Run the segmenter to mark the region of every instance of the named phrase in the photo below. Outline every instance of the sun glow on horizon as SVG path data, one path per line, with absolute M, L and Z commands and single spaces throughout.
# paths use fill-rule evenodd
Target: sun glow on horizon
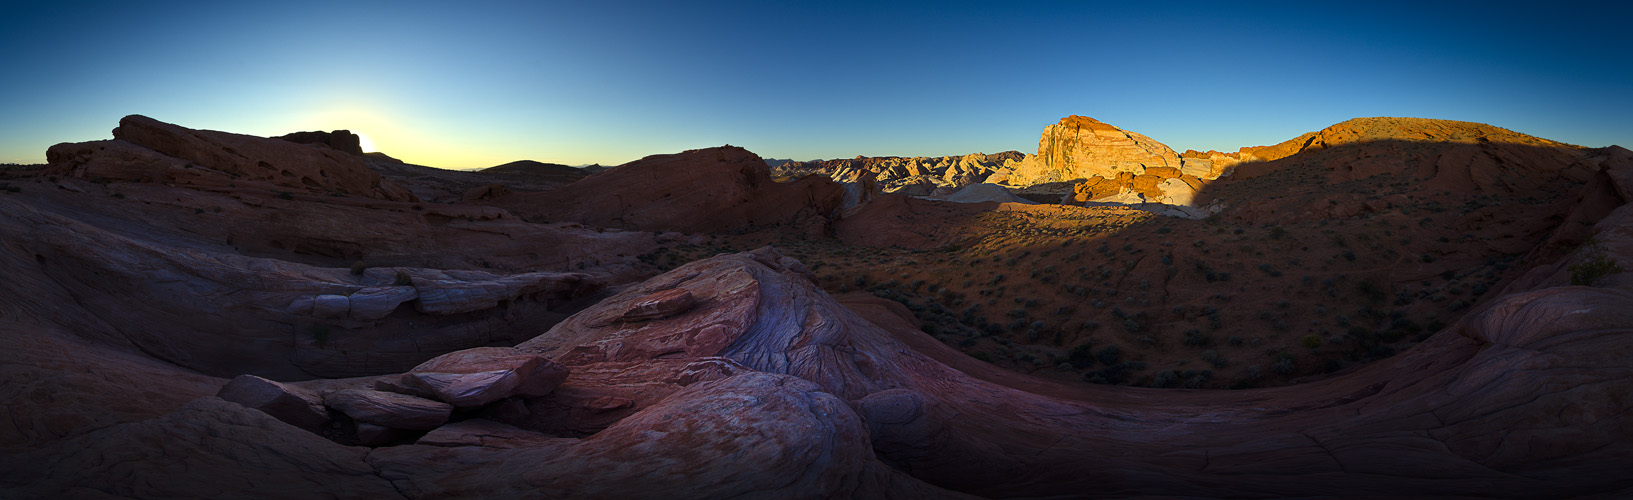
M 366 153 L 378 151 L 373 141 L 364 133 L 355 130 L 351 132 L 359 137 L 360 150 Z

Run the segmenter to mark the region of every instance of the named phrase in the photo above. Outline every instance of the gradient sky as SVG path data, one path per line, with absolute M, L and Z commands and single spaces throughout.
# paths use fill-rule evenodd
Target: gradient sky
M 349 129 L 367 136 L 378 150 L 413 163 L 449 168 L 485 167 L 519 159 L 575 164 L 618 164 L 649 155 L 730 143 L 770 158 L 945 155 L 1012 150 L 1034 153 L 1041 128 L 1069 114 L 1083 114 L 1151 137 L 1176 149 L 1226 149 L 1275 143 L 1357 116 L 1408 116 L 1476 121 L 1582 146 L 1633 145 L 1633 39 L 1626 34 L 1633 9 L 1622 2 L 1441 3 L 1307 2 L 1236 6 L 1225 2 L 1108 4 L 1099 2 L 780 3 L 624 2 L 76 2 L 69 0 L 0 7 L 0 163 L 39 163 L 54 143 L 106 139 L 121 116 L 138 113 L 183 126 L 268 136 L 303 130 Z

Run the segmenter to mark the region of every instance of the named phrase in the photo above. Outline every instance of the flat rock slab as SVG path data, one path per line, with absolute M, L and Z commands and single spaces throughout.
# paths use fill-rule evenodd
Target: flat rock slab
M 253 375 L 245 374 L 233 379 L 220 389 L 217 396 L 225 400 L 258 410 L 292 425 L 314 431 L 322 427 L 329 419 L 320 396 L 303 388 L 284 384 Z
M 323 402 L 329 407 L 343 413 L 359 422 L 395 429 L 418 430 L 429 430 L 438 427 L 447 421 L 453 409 L 453 405 L 414 396 L 380 391 L 354 389 L 346 389 L 327 394 Z
M 547 395 L 567 379 L 567 368 L 540 355 L 521 353 L 509 348 L 485 347 L 462 350 L 436 357 L 416 367 L 400 379 L 403 385 L 417 392 L 460 408 L 479 407 L 507 397 L 517 396 L 536 397 Z

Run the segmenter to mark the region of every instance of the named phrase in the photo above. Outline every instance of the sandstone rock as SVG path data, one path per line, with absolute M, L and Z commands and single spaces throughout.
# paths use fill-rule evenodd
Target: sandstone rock
M 864 178 L 874 178 L 880 193 L 911 195 L 927 195 L 941 188 L 955 189 L 985 181 L 987 177 L 997 170 L 1020 161 L 1025 155 L 1015 151 L 1007 151 L 1002 153 L 990 154 L 975 153 L 961 156 L 933 157 L 858 157 L 851 159 L 821 160 L 805 162 L 790 161 L 778 164 L 773 170 L 773 176 L 795 178 L 811 175 L 824 175 L 842 184 L 862 182 Z
M 88 498 L 334 498 L 360 500 L 398 497 L 399 493 L 364 460 L 367 449 L 342 446 L 251 409 L 207 395 L 158 417 L 107 427 L 18 455 L 10 451 L 0 452 L 6 467 L 0 471 L 0 494 L 7 498 L 71 498 L 74 493 L 100 492 Z
M 122 140 L 114 140 L 56 144 L 47 150 L 48 174 L 71 176 L 87 179 L 98 179 L 108 181 L 158 182 L 168 180 L 175 170 L 185 169 L 186 162 Z
M 395 429 L 416 430 L 430 430 L 442 425 L 450 416 L 453 406 L 445 403 L 408 395 L 370 390 L 348 389 L 326 394 L 323 398 L 325 405 L 350 417 L 358 422 Z
M 1190 184 L 1179 178 L 1169 178 L 1158 184 L 1156 188 L 1164 194 L 1158 199 L 1163 203 L 1174 205 L 1193 205 L 1196 191 Z
M 476 446 L 491 448 L 522 448 L 547 447 L 561 441 L 572 441 L 565 438 L 555 438 L 487 419 L 471 419 L 443 425 L 419 438 L 414 444 L 443 447 Z
M 857 208 L 871 201 L 881 193 L 877 184 L 877 175 L 871 172 L 865 172 L 856 177 L 854 181 L 838 181 L 845 189 L 844 195 L 838 209 L 842 212 Z
M 1181 177 L 1182 173 L 1181 168 L 1170 167 L 1147 167 L 1143 169 L 1143 174 L 1155 176 L 1162 179 L 1169 179 Z
M 388 445 L 405 437 L 411 433 L 407 431 L 364 422 L 356 422 L 353 427 L 359 445 L 375 447 Z
M 517 193 L 492 202 L 527 219 L 555 221 L 572 221 L 595 226 L 650 231 L 705 232 L 735 231 L 753 227 L 792 223 L 812 219 L 823 221 L 840 206 L 845 189 L 827 178 L 811 176 L 785 184 L 772 181 L 764 160 L 742 148 L 726 146 L 666 155 L 653 155 L 583 179 L 565 189 L 538 193 Z
M 338 295 L 326 294 L 313 297 L 312 315 L 320 318 L 329 319 L 346 317 L 350 311 L 350 301 L 346 295 Z
M 1016 196 L 1001 186 L 983 183 L 969 185 L 946 197 L 946 201 L 961 203 L 977 203 L 990 202 L 1033 204 L 1036 203 Z
M 1087 117 L 1073 115 L 1046 127 L 1040 139 L 1038 153 L 1011 168 L 1005 181 L 1012 185 L 1028 185 L 1049 182 L 1069 181 L 1097 176 L 1110 178 L 1122 172 L 1140 174 L 1150 167 L 1177 167 L 1181 165 L 1179 155 L 1166 146 L 1142 135 L 1124 130 Z
M 418 295 L 416 289 L 410 286 L 389 286 L 387 287 L 372 287 L 364 288 L 348 296 L 349 315 L 352 319 L 365 321 L 383 319 L 403 303 L 416 299 Z
M 113 175 L 120 179 L 172 182 L 184 181 L 206 174 L 187 171 L 194 166 L 243 179 L 265 182 L 291 189 L 338 193 L 389 200 L 414 201 L 413 196 L 406 190 L 372 172 L 358 157 L 333 149 L 312 147 L 287 141 L 221 132 L 189 129 L 138 115 L 124 117 L 114 132 L 115 141 L 54 146 L 55 153 L 48 152 L 48 159 L 54 158 L 47 170 L 54 173 L 87 177 Z M 142 148 L 152 152 L 144 152 L 132 148 Z
M 357 156 L 364 156 L 361 146 L 361 138 L 348 130 L 337 130 L 332 132 L 317 131 L 299 132 L 274 137 L 272 138 L 303 144 L 319 144 L 341 152 Z
M 472 188 L 464 192 L 462 200 L 468 202 L 475 201 L 490 200 L 502 197 L 511 194 L 511 190 L 502 184 L 490 184 Z
M 622 316 L 622 320 L 628 322 L 636 322 L 653 320 L 671 317 L 685 312 L 693 307 L 695 302 L 691 293 L 683 288 L 674 289 L 657 292 L 642 298 L 634 303 Z
M 404 384 L 429 396 L 459 408 L 477 407 L 511 396 L 537 397 L 547 395 L 567 378 L 568 372 L 565 367 L 538 355 L 518 353 L 510 349 L 488 347 L 458 351 L 434 358 L 414 368 L 402 378 Z
M 231 380 L 217 393 L 217 397 L 258 410 L 290 424 L 314 432 L 323 426 L 329 419 L 321 397 L 308 390 L 250 375 L 242 375 Z
M 519 295 L 543 292 L 556 293 L 571 288 L 582 279 L 581 275 L 558 273 L 525 273 L 498 279 L 478 281 L 432 280 L 415 281 L 416 294 L 415 305 L 417 310 L 425 314 L 449 315 L 483 310 L 495 307 L 502 301 L 511 299 Z

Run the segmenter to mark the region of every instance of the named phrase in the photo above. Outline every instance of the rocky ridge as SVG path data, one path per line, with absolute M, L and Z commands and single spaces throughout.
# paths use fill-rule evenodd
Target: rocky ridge
M 945 194 L 962 187 L 983 182 L 994 172 L 1020 161 L 1025 155 L 1014 151 L 992 154 L 975 153 L 961 156 L 931 157 L 858 157 L 850 159 L 803 161 L 780 161 L 773 168 L 773 176 L 781 178 L 795 178 L 811 175 L 824 175 L 840 183 L 855 183 L 866 177 L 871 177 L 881 193 L 926 196 L 938 193 Z

